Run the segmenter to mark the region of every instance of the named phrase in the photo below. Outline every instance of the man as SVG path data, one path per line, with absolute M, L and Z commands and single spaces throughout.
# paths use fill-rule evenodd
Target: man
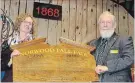
M 96 62 L 96 66 L 95 70 L 96 72 L 99 76 L 99 81 L 102 82 L 131 82 L 131 72 L 130 68 L 134 61 L 134 52 L 133 41 L 131 37 L 128 37 L 120 36 L 115 33 L 116 25 L 116 20 L 115 16 L 110 13 L 111 12 L 105 11 L 107 12 L 104 12 L 100 15 L 98 23 L 99 25 L 99 29 L 101 37 L 88 43 L 90 45 L 94 45 L 96 48 L 96 50 L 91 53 L 94 55 Z

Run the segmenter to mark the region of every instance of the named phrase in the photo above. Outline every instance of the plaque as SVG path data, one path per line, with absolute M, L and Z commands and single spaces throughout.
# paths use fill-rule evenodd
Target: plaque
M 94 50 L 95 48 L 84 44 L 80 44 L 63 38 L 60 39 L 61 43 L 57 45 L 54 45 L 52 46 L 45 43 L 45 38 L 40 38 L 42 39 L 35 39 L 31 41 L 25 42 L 11 47 L 14 49 L 17 49 L 22 53 L 18 56 L 13 58 L 13 81 L 16 82 L 84 82 L 97 81 L 98 79 L 98 77 L 95 71 L 96 63 L 94 58 L 93 55 L 90 54 L 90 51 Z

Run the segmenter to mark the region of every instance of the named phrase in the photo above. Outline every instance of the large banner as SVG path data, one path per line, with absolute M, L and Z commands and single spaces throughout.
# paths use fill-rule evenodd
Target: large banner
M 62 38 L 61 41 L 64 41 L 64 42 L 61 42 L 61 44 L 55 46 L 51 46 L 45 43 L 44 44 L 45 39 L 36 39 L 31 41 L 29 41 L 12 47 L 15 49 L 18 49 L 21 53 L 21 55 L 14 57 L 13 62 L 13 81 L 16 82 L 85 82 L 96 81 L 98 80 L 97 75 L 95 72 L 96 63 L 94 58 L 93 55 L 90 54 L 90 51 L 94 50 L 96 48 L 85 45 L 77 44 L 73 42 L 69 41 L 65 42 Z

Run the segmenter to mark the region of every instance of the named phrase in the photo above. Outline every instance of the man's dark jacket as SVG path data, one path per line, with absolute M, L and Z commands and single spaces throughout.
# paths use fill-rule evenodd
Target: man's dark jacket
M 100 81 L 103 82 L 130 82 L 131 80 L 131 69 L 130 69 L 132 64 L 134 63 L 134 49 L 132 37 L 126 37 L 120 36 L 115 33 L 114 33 L 112 37 L 108 40 L 108 43 L 105 49 L 104 48 L 103 56 L 104 54 L 103 60 L 101 64 L 100 63 L 96 64 L 104 65 L 108 67 L 108 71 L 99 75 Z M 95 46 L 97 49 L 99 45 L 102 38 L 101 37 L 97 39 L 87 43 L 89 45 Z M 101 59 L 98 55 L 97 57 L 96 51 L 96 50 L 92 52 L 93 56 L 94 54 L 95 60 L 96 58 Z M 97 63 L 97 60 L 96 61 Z

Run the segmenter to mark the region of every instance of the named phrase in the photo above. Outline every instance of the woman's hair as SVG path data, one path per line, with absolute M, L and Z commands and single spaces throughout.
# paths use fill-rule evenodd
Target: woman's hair
M 15 22 L 14 26 L 15 24 L 15 31 L 19 33 L 20 31 L 20 26 L 23 21 L 28 17 L 31 17 L 32 21 L 33 19 L 32 25 L 32 29 L 30 33 L 31 35 L 32 33 L 32 35 L 35 39 L 36 35 L 37 25 L 35 20 L 32 15 L 25 13 L 27 14 L 21 14 L 16 18 Z

